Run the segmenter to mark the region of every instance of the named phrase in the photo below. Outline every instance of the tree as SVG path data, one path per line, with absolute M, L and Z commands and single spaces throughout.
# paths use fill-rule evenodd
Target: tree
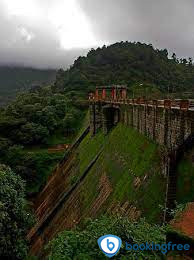
M 180 59 L 181 63 L 181 64 L 186 65 L 187 63 L 187 59 L 183 58 Z
M 3 157 L 5 156 L 7 149 L 8 151 L 9 146 L 11 146 L 11 141 L 9 139 L 0 137 L 0 156 Z
M 64 75 L 65 73 L 63 69 L 59 69 L 57 72 L 56 76 L 56 80 L 54 86 L 51 88 L 55 91 L 57 90 L 60 91 L 58 92 L 63 91 L 64 85 Z
M 173 53 L 172 56 L 173 61 L 176 63 L 178 63 L 177 57 L 175 53 Z
M 193 64 L 193 60 L 190 56 L 189 58 L 189 66 L 192 66 Z
M 25 186 L 23 181 L 21 178 L 11 171 L 11 169 L 3 165 L 0 165 L 0 235 L 0 256 L 5 258 L 12 259 L 24 259 L 27 254 L 26 232 L 32 223 L 32 218 L 30 214 L 27 210 L 27 205 L 25 199 Z
M 62 158 L 63 153 L 56 152 L 56 154 L 48 154 L 47 147 L 64 141 L 65 134 L 75 134 L 83 117 L 83 111 L 80 106 L 74 91 L 66 93 L 54 92 L 50 86 L 34 88 L 31 92 L 19 94 L 16 100 L 11 103 L 6 107 L 0 110 L 0 163 L 6 164 L 10 166 L 16 174 L 20 175 L 26 182 L 27 193 L 28 195 L 39 191 L 41 187 L 45 184 L 48 174 L 52 171 L 52 167 Z M 59 75 L 62 77 L 64 71 L 60 71 Z M 38 149 L 34 149 L 36 145 Z
M 161 54 L 166 58 L 168 58 L 168 50 L 167 49 L 163 49 L 162 51 L 161 49 Z
M 79 125 L 80 120 L 81 116 L 81 114 L 79 110 L 74 108 L 70 108 L 68 112 L 63 120 L 63 126 L 67 134 L 68 133 L 72 133 L 76 131 L 77 125 Z
M 134 250 L 129 252 L 124 249 L 125 242 L 136 243 L 140 244 L 148 242 L 148 243 L 152 243 L 152 242 L 160 244 L 165 243 L 165 228 L 160 226 L 155 225 L 146 223 L 144 219 L 142 219 L 137 222 L 130 222 L 127 218 L 115 217 L 104 217 L 91 221 L 91 220 L 86 224 L 86 228 L 82 230 L 65 231 L 58 235 L 58 237 L 51 242 L 48 247 L 50 250 L 50 260 L 61 259 L 69 260 L 72 259 L 86 260 L 99 259 L 107 259 L 100 250 L 97 244 L 97 239 L 101 236 L 107 234 L 113 234 L 119 236 L 123 242 L 123 246 L 120 251 L 119 256 L 122 259 L 161 259 L 162 253 L 158 251 L 139 251 Z
M 28 122 L 15 132 L 15 141 L 24 144 L 31 144 L 42 143 L 46 143 L 47 139 L 49 135 L 48 129 L 40 124 L 37 124 Z
M 186 59 L 180 64 L 175 52 L 170 59 L 167 49 L 160 50 L 154 49 L 152 45 L 143 44 L 139 42 L 135 43 L 125 42 L 119 42 L 121 43 L 116 43 L 109 46 L 90 50 L 87 56 L 79 58 L 74 63 L 70 69 L 66 70 L 62 76 L 57 78 L 55 85 L 57 86 L 62 80 L 63 84 L 63 92 L 74 90 L 79 94 L 82 93 L 86 96 L 88 92 L 88 86 L 119 84 L 127 84 L 129 87 L 135 83 L 140 82 L 144 82 L 148 84 L 155 85 L 160 88 L 163 93 L 167 91 L 168 86 L 173 83 L 175 87 L 175 92 L 193 90 L 194 74 L 194 66 L 188 66 Z

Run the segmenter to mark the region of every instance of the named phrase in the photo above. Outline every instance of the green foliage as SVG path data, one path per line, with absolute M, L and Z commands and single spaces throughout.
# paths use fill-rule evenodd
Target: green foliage
M 137 83 L 133 85 L 130 88 L 129 92 L 129 96 L 132 98 L 144 97 L 144 98 L 149 100 L 150 99 L 157 99 L 161 98 L 163 94 L 157 86 L 155 85 L 147 84 Z
M 170 210 L 170 213 L 173 218 L 177 218 L 182 211 L 183 213 L 184 208 L 185 210 L 186 204 L 177 204 L 177 201 L 176 203 L 176 207 L 175 208 Z
M 60 90 L 74 90 L 86 93 L 91 90 L 91 86 L 115 84 L 127 84 L 129 88 L 135 84 L 146 84 L 156 86 L 160 89 L 161 92 L 176 92 L 180 93 L 185 91 L 190 92 L 191 97 L 194 90 L 194 67 L 191 60 L 182 59 L 179 61 L 174 53 L 172 59 L 168 58 L 168 52 L 166 49 L 162 50 L 155 49 L 150 45 L 138 42 L 134 43 L 128 42 L 119 42 L 121 43 L 116 43 L 109 46 L 90 50 L 86 57 L 80 57 L 76 60 L 71 68 L 65 71 L 61 70 L 58 71 L 54 88 Z
M 27 206 L 26 202 L 24 198 L 25 194 L 25 186 L 23 180 L 18 176 L 12 172 L 10 168 L 0 165 L 0 235 L 0 257 L 7 257 L 7 259 L 24 259 L 27 254 L 27 243 L 25 238 L 27 229 L 29 228 L 32 223 L 32 218 L 30 214 L 27 210 Z
M 3 162 L 12 167 L 12 169 L 26 181 L 26 187 L 28 195 L 30 195 L 40 191 L 40 190 L 46 182 L 47 178 L 54 168 L 58 161 L 62 159 L 64 152 L 49 153 L 46 149 L 41 149 L 34 152 L 30 152 L 25 150 L 22 146 L 17 145 L 13 145 L 8 148 L 6 155 L 2 159 Z
M 66 94 L 53 93 L 50 87 L 44 87 L 29 93 L 19 95 L 15 101 L 13 102 L 2 111 L 0 113 L 0 134 L 3 138 L 7 138 L 13 142 L 17 144 L 30 145 L 41 144 L 47 144 L 49 136 L 52 136 L 57 131 L 61 130 L 61 132 L 65 133 L 69 132 L 74 133 L 79 125 L 81 120 L 83 117 L 83 113 L 81 113 L 80 109 L 77 109 L 65 95 Z
M 113 257 L 113 259 L 157 259 L 162 258 L 162 253 L 157 251 L 129 251 L 131 252 L 125 250 L 125 242 L 135 243 L 140 244 L 148 242 L 149 243 L 153 242 L 160 244 L 165 243 L 165 227 L 161 226 L 147 224 L 143 218 L 137 222 L 131 222 L 126 218 L 122 218 L 108 217 L 104 217 L 88 222 L 85 227 L 79 230 L 69 231 L 65 231 L 58 235 L 58 237 L 51 242 L 49 246 L 50 250 L 50 254 L 49 259 L 52 260 L 62 259 L 66 260 L 75 259 L 83 260 L 88 259 L 88 260 L 97 259 L 108 259 L 104 255 L 99 248 L 97 244 L 97 240 L 100 236 L 108 234 L 113 234 L 119 236 L 122 240 L 123 244 L 121 249 L 117 256 Z
M 39 124 L 33 123 L 28 122 L 15 132 L 14 141 L 18 143 L 25 144 L 42 143 L 46 143 L 47 137 L 48 139 L 49 132 L 47 128 Z
M 9 139 L 0 137 L 0 155 L 1 157 L 5 155 L 7 151 L 7 149 L 11 144 L 10 140 Z
M 66 130 L 67 133 L 71 133 L 75 131 L 73 130 L 78 128 L 76 127 L 79 126 L 80 118 L 81 117 L 82 119 L 82 115 L 81 112 L 77 109 L 73 107 L 71 108 L 70 108 L 65 117 L 63 121 L 63 125 Z
M 63 93 L 54 93 L 51 87 L 47 86 L 47 87 L 36 88 L 28 93 L 20 94 L 15 101 L 11 103 L 6 107 L 0 110 L 0 163 L 5 163 L 9 166 L 26 181 L 28 193 L 38 192 L 45 183 L 49 173 L 51 173 L 53 168 L 56 164 L 63 156 L 63 152 L 58 152 L 49 154 L 48 150 L 49 146 L 71 142 L 80 126 L 85 113 L 85 107 L 78 107 Z

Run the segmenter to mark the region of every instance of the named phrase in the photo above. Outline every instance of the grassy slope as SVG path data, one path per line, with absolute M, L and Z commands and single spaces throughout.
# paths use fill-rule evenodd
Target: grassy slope
M 144 216 L 150 221 L 159 221 L 160 210 L 159 205 L 164 205 L 164 201 L 165 187 L 164 180 L 160 173 L 160 156 L 158 146 L 139 133 L 121 124 L 119 124 L 109 135 L 105 136 L 100 132 L 94 137 L 88 135 L 81 144 L 78 151 L 79 155 L 80 172 L 81 174 L 86 167 L 103 145 L 103 152 L 97 162 L 91 170 L 85 180 L 82 186 L 81 191 L 82 196 L 83 212 L 87 212 L 90 208 L 92 204 L 98 196 L 100 192 L 99 186 L 100 184 L 100 178 L 102 175 L 106 175 L 111 185 L 112 191 L 109 197 L 100 209 L 99 214 L 104 213 L 111 204 L 122 204 L 127 201 L 141 211 L 143 216 Z M 138 188 L 134 188 L 134 180 L 138 177 L 140 178 L 141 184 Z M 143 181 L 144 176 L 148 177 Z

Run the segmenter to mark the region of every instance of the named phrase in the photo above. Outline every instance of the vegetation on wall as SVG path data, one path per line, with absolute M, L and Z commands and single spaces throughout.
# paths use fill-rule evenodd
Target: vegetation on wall
M 130 206 L 133 205 L 139 213 L 146 218 L 150 222 L 160 222 L 162 218 L 162 214 L 160 205 L 164 206 L 165 196 L 165 180 L 161 173 L 161 158 L 160 147 L 146 137 L 138 133 L 134 130 L 122 124 L 119 124 L 111 131 L 109 135 L 105 136 L 100 132 L 92 138 L 88 135 L 81 144 L 78 150 L 79 154 L 79 163 L 81 171 L 83 170 L 103 145 L 103 150 L 102 154 L 94 166 L 89 173 L 81 188 L 81 197 L 83 210 L 87 210 L 93 205 L 94 201 L 98 198 L 101 184 L 101 178 L 105 178 L 109 184 L 111 193 L 96 215 L 104 213 L 113 205 L 121 207 L 126 203 Z

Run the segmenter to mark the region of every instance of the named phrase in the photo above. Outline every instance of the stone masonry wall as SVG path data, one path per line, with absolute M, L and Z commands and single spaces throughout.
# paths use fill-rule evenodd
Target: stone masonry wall
M 145 135 L 159 144 L 164 145 L 170 150 L 175 150 L 186 140 L 189 135 L 194 133 L 194 110 L 183 110 L 176 108 L 167 108 L 150 105 L 126 104 L 117 104 L 117 112 L 119 106 L 120 114 L 120 121 L 125 124 L 136 129 L 136 130 Z M 91 126 L 91 130 L 94 135 L 98 128 L 104 127 L 102 128 L 106 129 L 106 122 L 107 122 L 105 113 L 103 111 L 107 108 L 112 108 L 114 112 L 114 104 L 104 104 L 102 102 L 90 104 L 91 118 L 90 122 Z M 115 113 L 116 116 L 119 113 Z M 114 122 L 112 125 L 116 124 Z

